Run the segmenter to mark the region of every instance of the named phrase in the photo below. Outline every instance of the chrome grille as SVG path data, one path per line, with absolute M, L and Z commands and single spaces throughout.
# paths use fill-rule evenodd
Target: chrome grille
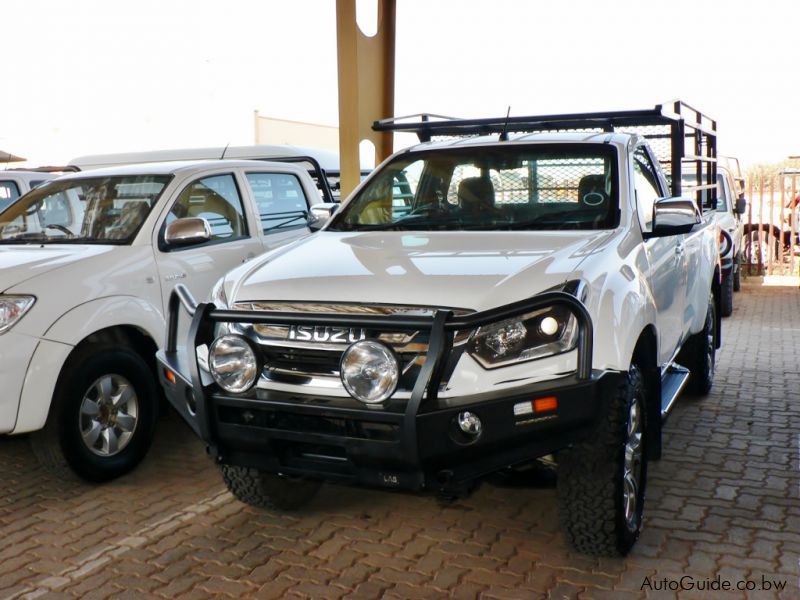
M 290 327 L 267 324 L 236 326 L 254 338 L 262 349 L 266 365 L 264 375 L 267 379 L 289 383 L 303 384 L 310 378 L 329 378 L 338 382 L 340 361 L 343 352 L 351 343 L 347 341 L 307 341 L 289 338 Z M 330 313 L 360 315 L 369 314 L 384 315 L 429 316 L 436 311 L 437 307 L 417 307 L 397 305 L 359 305 L 336 303 L 294 303 L 249 301 L 235 303 L 233 309 L 258 311 Z M 411 389 L 428 348 L 428 331 L 404 332 L 395 332 L 364 330 L 364 336 L 368 339 L 376 339 L 391 347 L 399 357 L 402 375 L 398 389 Z M 454 344 L 465 343 L 471 332 L 457 332 Z M 473 311 L 450 309 L 458 315 L 468 314 Z

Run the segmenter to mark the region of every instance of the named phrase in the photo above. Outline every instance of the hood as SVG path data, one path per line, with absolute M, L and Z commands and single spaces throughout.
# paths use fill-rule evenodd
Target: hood
M 576 277 L 578 266 L 611 233 L 606 231 L 498 232 L 389 232 L 347 233 L 322 231 L 282 250 L 265 256 L 245 272 L 238 271 L 241 276 L 228 295 L 229 301 L 308 301 L 354 303 L 378 303 L 420 306 L 436 306 L 481 310 L 523 299 Z
M 103 245 L 55 244 L 31 245 L 19 245 L 1 244 L 0 249 L 0 289 L 4 292 L 15 286 L 52 270 L 77 261 L 107 253 L 112 250 L 114 246 Z

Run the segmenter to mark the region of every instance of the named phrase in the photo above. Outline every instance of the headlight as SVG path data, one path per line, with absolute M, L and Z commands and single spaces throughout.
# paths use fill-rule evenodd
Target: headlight
M 13 295 L 4 295 L 0 297 L 0 334 L 4 333 L 12 327 L 33 305 L 35 301 L 35 297 L 31 296 Z
M 249 340 L 239 335 L 223 335 L 215 340 L 209 349 L 208 362 L 209 370 L 217 384 L 225 390 L 232 393 L 240 393 L 248 391 L 257 381 L 263 368 L 257 352 Z
M 382 402 L 389 398 L 395 391 L 399 378 L 400 370 L 397 358 L 392 350 L 383 344 L 372 340 L 361 340 L 353 344 L 343 353 L 340 366 L 340 375 L 345 388 L 352 397 L 364 403 L 373 404 Z
M 470 343 L 470 352 L 486 369 L 550 356 L 568 351 L 574 348 L 577 342 L 578 332 L 577 321 L 568 309 L 560 307 L 551 307 L 530 313 L 518 318 L 503 321 L 477 329 Z

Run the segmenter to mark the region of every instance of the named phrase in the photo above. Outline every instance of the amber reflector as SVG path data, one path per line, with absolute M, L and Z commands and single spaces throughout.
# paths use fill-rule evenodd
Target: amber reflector
M 534 400 L 534 412 L 536 413 L 550 411 L 557 409 L 558 402 L 556 397 L 545 397 Z

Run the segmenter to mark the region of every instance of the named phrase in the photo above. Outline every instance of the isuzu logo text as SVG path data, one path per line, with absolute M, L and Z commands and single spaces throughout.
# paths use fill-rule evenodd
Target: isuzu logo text
M 364 329 L 360 328 L 327 327 L 319 326 L 291 326 L 288 335 L 288 340 L 319 342 L 342 343 L 353 343 L 365 339 L 366 335 Z

